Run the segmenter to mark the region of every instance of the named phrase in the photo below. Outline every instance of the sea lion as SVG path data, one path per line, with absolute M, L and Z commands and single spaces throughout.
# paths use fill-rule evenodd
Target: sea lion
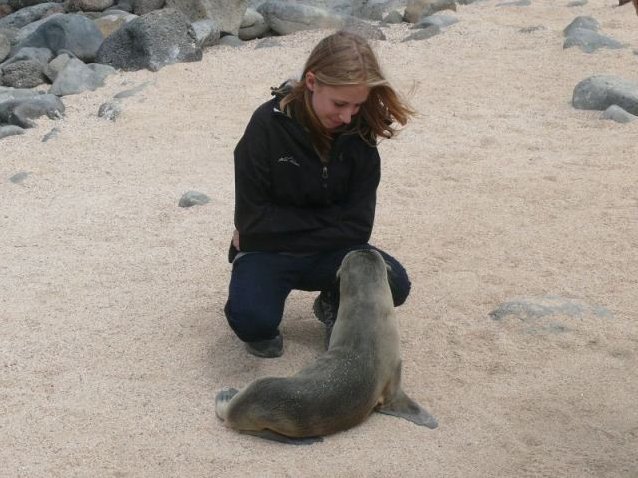
M 401 366 L 399 334 L 387 273 L 387 267 L 381 255 L 375 250 L 356 250 L 346 255 L 337 274 L 340 279 L 340 303 L 337 317 L 327 351 L 314 362 L 289 378 L 266 377 L 256 380 L 242 390 L 224 389 L 216 396 L 216 413 L 226 426 L 239 431 L 277 441 L 300 444 L 321 441 L 320 437 L 350 428 L 362 422 L 374 411 L 401 417 L 423 426 L 437 428 L 437 420 L 405 394 L 401 388 Z

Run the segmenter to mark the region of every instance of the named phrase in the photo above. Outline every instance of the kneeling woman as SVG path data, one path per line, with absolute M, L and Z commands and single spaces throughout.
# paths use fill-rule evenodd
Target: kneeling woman
M 338 32 L 321 40 L 308 58 L 300 81 L 285 83 L 273 91 L 274 97 L 256 110 L 234 152 L 235 170 L 235 226 L 229 258 L 233 265 L 225 313 L 230 326 L 252 354 L 262 357 L 279 357 L 283 351 L 283 341 L 279 329 L 286 298 L 292 289 L 321 292 L 314 303 L 314 313 L 326 326 L 328 339 L 337 314 L 339 289 L 335 274 L 343 258 L 351 250 L 368 248 L 374 220 L 377 188 L 380 180 L 380 159 L 376 145 L 379 137 L 390 138 L 395 134 L 394 123 L 406 124 L 413 112 L 399 97 L 382 75 L 376 56 L 365 39 L 352 33 Z M 398 261 L 383 251 L 379 251 L 390 267 L 389 279 L 395 306 L 401 305 L 409 295 L 410 283 L 406 271 Z

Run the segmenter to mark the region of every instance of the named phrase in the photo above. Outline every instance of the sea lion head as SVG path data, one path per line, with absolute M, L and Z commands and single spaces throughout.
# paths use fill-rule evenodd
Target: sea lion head
M 337 273 L 341 283 L 342 294 L 346 290 L 360 289 L 367 285 L 385 288 L 389 289 L 388 278 L 388 267 L 384 259 L 378 251 L 370 249 L 351 251 L 345 256 Z

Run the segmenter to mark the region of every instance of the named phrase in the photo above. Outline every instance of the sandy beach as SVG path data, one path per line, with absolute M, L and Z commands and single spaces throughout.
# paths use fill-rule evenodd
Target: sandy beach
M 292 292 L 282 322 L 286 353 L 270 361 L 249 355 L 227 325 L 223 312 L 230 272 L 227 251 L 233 227 L 233 149 L 254 109 L 269 98 L 269 88 L 299 74 L 311 49 L 328 31 L 303 32 L 279 38 L 282 47 L 255 49 L 256 41 L 239 48 L 211 47 L 201 62 L 170 65 L 157 72 L 117 73 L 95 92 L 65 97 L 66 115 L 62 120 L 40 119 L 37 127 L 0 143 L 0 477 L 322 477 L 637 477 L 638 468 L 638 121 L 626 124 L 600 119 L 601 112 L 574 109 L 570 103 L 575 84 L 592 75 L 609 73 L 638 83 L 638 18 L 630 4 L 619 8 L 613 0 L 590 0 L 586 6 L 567 8 L 567 1 L 535 0 L 527 7 L 499 6 L 500 0 L 487 0 L 457 7 L 458 23 L 426 41 L 401 42 L 411 32 L 406 24 L 384 28 L 388 40 L 372 42 L 388 77 L 420 114 L 393 140 L 381 142 L 382 176 L 372 243 L 396 256 L 411 274 L 412 292 L 406 304 L 396 310 L 401 330 L 404 390 L 439 419 L 440 428 L 432 430 L 376 413 L 361 425 L 307 447 L 287 446 L 230 431 L 214 415 L 214 396 L 224 386 L 242 387 L 260 376 L 292 374 L 323 352 L 323 329 L 312 313 L 313 293 Z M 591 15 L 601 23 L 601 31 L 629 47 L 586 54 L 577 48 L 563 49 L 563 30 L 577 15 Z M 513 314 L 496 320 L 488 314 L 507 301 L 567 301 L 586 305 L 576 314 L 561 312 L 536 318 Z M 141 92 L 122 101 L 122 114 L 115 122 L 96 117 L 99 106 L 119 92 L 147 83 Z M 204 206 L 178 207 L 179 198 L 190 189 L 206 193 L 212 200 Z M 8 179 L 20 171 L 30 174 L 17 185 Z M 41 138 L 55 126 L 61 132 L 46 143 Z

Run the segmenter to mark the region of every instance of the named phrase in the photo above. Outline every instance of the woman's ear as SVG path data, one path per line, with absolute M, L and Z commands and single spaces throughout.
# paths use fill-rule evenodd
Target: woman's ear
M 317 82 L 316 77 L 313 72 L 309 71 L 308 71 L 305 76 L 305 82 L 306 88 L 313 93 Z

